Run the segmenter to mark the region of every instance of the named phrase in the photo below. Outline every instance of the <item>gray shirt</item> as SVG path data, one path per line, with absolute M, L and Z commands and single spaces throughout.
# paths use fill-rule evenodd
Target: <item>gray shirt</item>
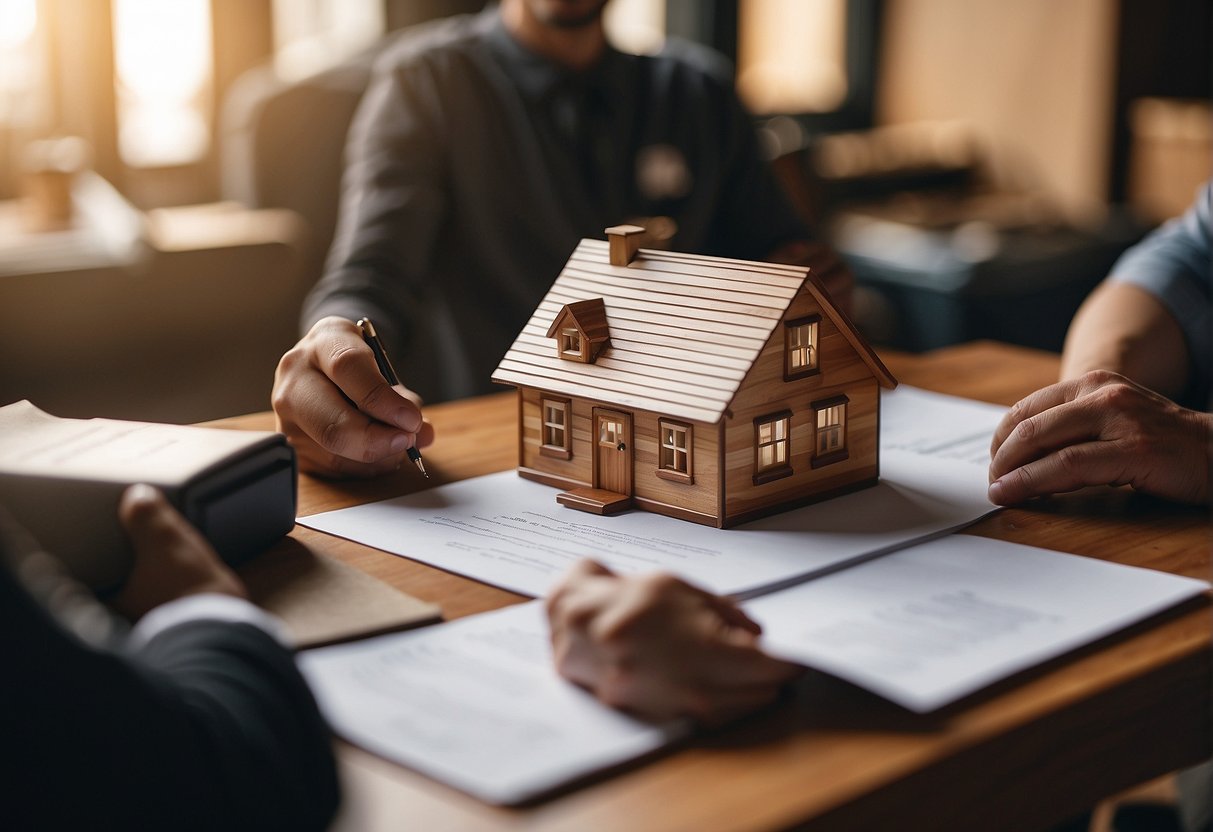
M 1192 367 L 1192 380 L 1185 400 L 1203 405 L 1207 402 L 1213 380 L 1213 226 L 1213 179 L 1203 185 L 1194 203 L 1184 215 L 1166 223 L 1124 254 L 1112 269 L 1109 280 L 1133 284 L 1155 295 L 1182 328 Z
M 325 273 L 304 305 L 304 329 L 325 315 L 373 317 L 406 384 L 432 402 L 491 391 L 490 374 L 582 237 L 604 238 L 604 227 L 648 217 L 670 217 L 678 225 L 670 249 L 752 259 L 808 234 L 760 156 L 751 121 L 735 97 L 729 72 L 718 55 L 686 44 L 671 44 L 659 56 L 637 57 L 611 50 L 589 71 L 575 74 L 523 48 L 507 33 L 495 8 L 478 15 L 441 21 L 409 32 L 383 54 L 350 131 L 339 223 Z

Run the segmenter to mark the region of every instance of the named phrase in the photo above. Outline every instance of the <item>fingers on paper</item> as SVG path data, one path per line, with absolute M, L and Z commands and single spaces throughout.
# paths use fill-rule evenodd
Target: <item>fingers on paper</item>
M 715 684 L 701 679 L 670 677 L 645 672 L 640 668 L 630 668 L 619 663 L 605 668 L 595 685 L 587 685 L 604 704 L 650 719 L 660 720 L 687 717 L 708 725 L 720 724 L 747 714 L 768 705 L 777 698 L 785 683 L 800 671 L 794 666 L 774 680 L 747 681 L 736 675 L 726 683 Z
M 688 716 L 715 722 L 768 703 L 776 696 L 780 687 L 800 670 L 795 666 L 767 656 L 757 645 L 758 625 L 733 603 L 664 573 L 622 578 L 596 562 L 588 561 L 576 565 L 549 597 L 547 607 L 552 629 L 553 655 L 560 674 L 586 688 L 607 704 L 653 718 Z
M 1077 383 L 1073 381 L 1065 381 L 1043 388 L 1020 400 L 1008 410 L 996 428 L 992 438 L 990 451 L 992 459 L 1002 446 L 1019 426 L 1027 420 L 1054 407 L 1072 400 L 1077 394 Z
M 1106 371 L 1093 371 L 1074 381 L 1058 383 L 1029 397 L 1011 410 L 995 436 L 990 469 L 990 500 L 1006 506 L 1032 497 L 1072 491 L 1088 485 L 1130 485 L 1167 498 L 1199 502 L 1207 498 L 1206 434 L 1198 423 L 1199 416 L 1120 375 Z
M 1133 466 L 1142 462 L 1116 443 L 1093 441 L 1062 447 L 1043 457 L 1014 468 L 991 483 L 989 494 L 991 501 L 999 505 L 1012 505 L 1033 497 L 1070 492 L 1086 486 L 1127 484 L 1133 480 Z
M 1009 472 L 1052 453 L 1080 443 L 1099 440 L 1111 415 L 1096 402 L 1085 398 L 1055 406 L 1021 421 L 999 447 L 991 459 L 990 478 L 995 481 Z

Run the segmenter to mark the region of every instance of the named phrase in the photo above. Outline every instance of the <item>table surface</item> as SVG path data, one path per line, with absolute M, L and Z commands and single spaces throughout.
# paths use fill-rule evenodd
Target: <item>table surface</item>
M 930 715 L 912 715 L 860 689 L 821 674 L 809 674 L 785 703 L 726 728 L 703 734 L 659 755 L 523 808 L 496 808 L 347 744 L 338 744 L 346 799 L 335 829 L 421 829 L 778 829 L 796 825 L 811 829 L 1043 829 L 1121 789 L 1209 757 L 1213 751 L 1210 599 L 1203 598 L 1035 669 Z M 1203 578 L 1210 577 L 1211 526 L 1207 509 L 1171 505 L 1123 489 L 1092 489 L 997 512 L 966 530 L 970 533 Z M 376 481 L 335 483 L 300 477 L 300 515 L 344 507 L 513 467 L 517 455 L 515 394 L 505 393 L 426 408 L 439 438 L 425 453 L 429 482 L 410 469 Z M 921 355 L 881 353 L 900 383 L 1006 405 L 1056 379 L 1058 356 L 992 342 L 977 342 Z M 448 620 L 518 602 L 524 597 L 297 525 L 289 539 L 262 557 L 298 547 L 340 559 L 422 599 L 439 602 Z M 269 413 L 212 422 L 235 429 L 272 426 Z

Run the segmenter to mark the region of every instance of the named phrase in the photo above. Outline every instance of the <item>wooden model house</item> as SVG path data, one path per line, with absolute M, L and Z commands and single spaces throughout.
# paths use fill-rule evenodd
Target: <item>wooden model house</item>
M 897 385 L 891 374 L 806 268 L 637 249 L 638 226 L 607 228 L 609 243 L 584 239 L 494 373 L 492 380 L 519 388 L 521 476 L 563 489 L 556 499 L 566 506 L 606 514 L 631 506 L 721 528 L 875 484 L 879 473 L 880 388 Z

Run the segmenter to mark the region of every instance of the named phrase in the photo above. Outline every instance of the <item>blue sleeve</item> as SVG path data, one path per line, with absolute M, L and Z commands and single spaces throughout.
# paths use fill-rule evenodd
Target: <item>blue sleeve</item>
M 1213 378 L 1213 238 L 1213 179 L 1203 185 L 1195 202 L 1184 215 L 1166 223 L 1124 254 L 1112 269 L 1109 280 L 1138 286 L 1158 298 L 1179 324 L 1185 336 L 1193 368 L 1195 387 L 1207 391 Z

